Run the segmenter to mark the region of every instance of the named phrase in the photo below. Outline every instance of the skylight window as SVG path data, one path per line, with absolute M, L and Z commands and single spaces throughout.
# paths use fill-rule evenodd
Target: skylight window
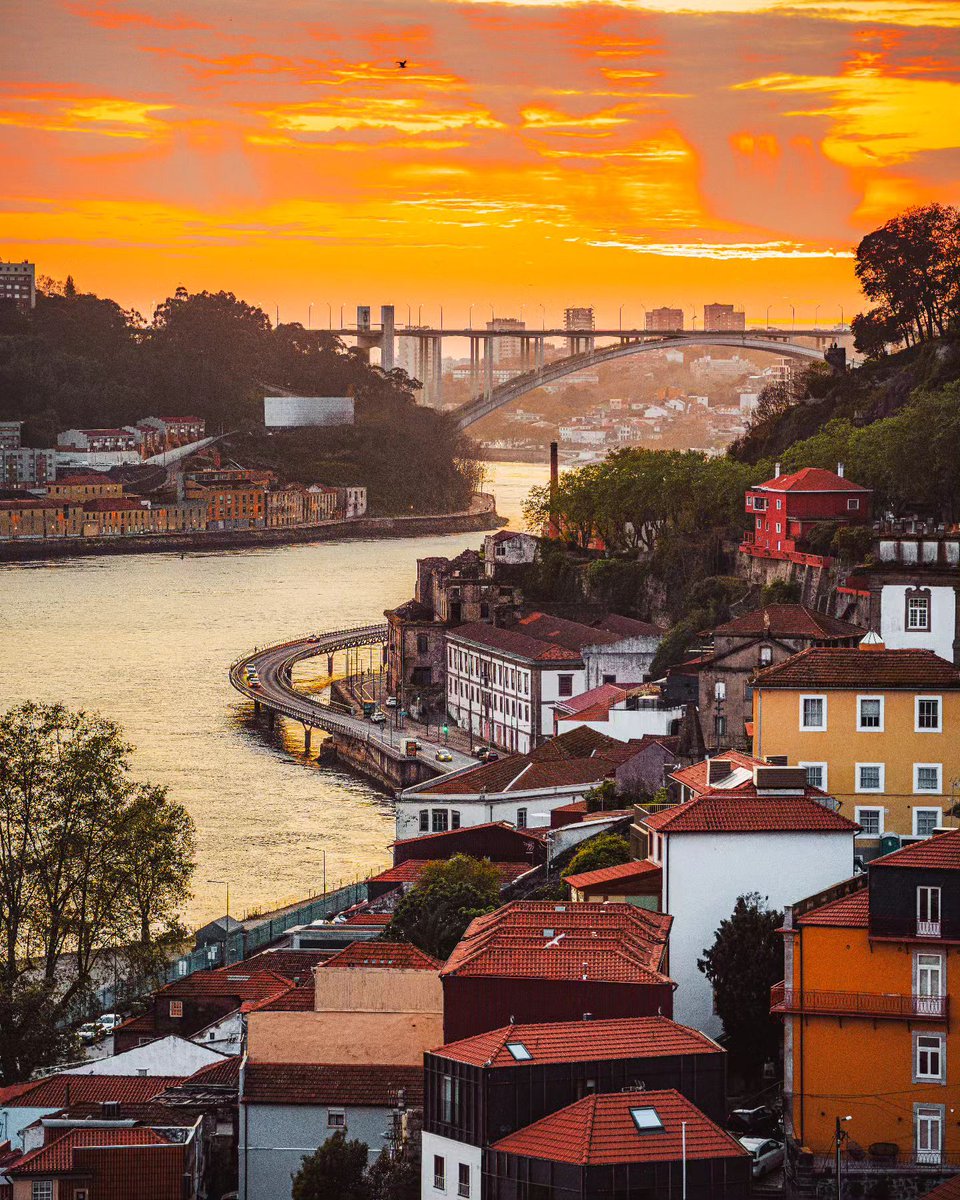
M 506 1047 L 509 1052 L 516 1061 L 528 1061 L 532 1059 L 532 1055 L 523 1043 L 519 1042 L 507 1042 Z
M 631 1116 L 639 1132 L 649 1132 L 662 1131 L 664 1127 L 661 1118 L 655 1109 L 651 1107 L 630 1108 Z

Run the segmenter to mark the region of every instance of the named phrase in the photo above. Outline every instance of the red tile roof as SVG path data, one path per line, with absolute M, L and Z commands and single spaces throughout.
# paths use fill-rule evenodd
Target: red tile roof
M 211 1063 L 203 1067 L 184 1080 L 184 1087 L 199 1084 L 213 1086 L 236 1086 L 238 1082 L 241 1058 L 239 1054 L 224 1057 L 221 1061 Z
M 625 1092 L 589 1096 L 501 1139 L 491 1147 L 495 1151 L 525 1157 L 585 1166 L 609 1165 L 622 1163 L 679 1161 L 682 1155 L 684 1122 L 687 1160 L 746 1157 L 747 1152 L 731 1135 L 723 1131 L 678 1092 L 672 1090 Z M 654 1108 L 662 1123 L 663 1130 L 639 1132 L 630 1110 Z
M 442 963 L 408 943 L 369 941 L 353 943 L 332 956 L 324 965 L 323 969 L 358 968 L 371 968 L 438 972 Z
M 791 474 L 784 474 L 753 486 L 749 491 L 764 490 L 800 492 L 852 492 L 867 493 L 871 490 L 829 470 L 808 467 Z
M 810 787 L 806 796 L 784 796 L 760 795 L 752 788 L 723 792 L 707 792 L 688 801 L 638 819 L 646 828 L 660 832 L 675 833 L 742 833 L 765 832 L 855 833 L 860 827 L 854 822 L 828 808 L 812 796 L 824 794 Z
M 83 502 L 82 507 L 84 512 L 102 512 L 123 511 L 144 510 L 143 504 L 138 500 L 118 496 L 116 497 L 106 497 L 94 498 Z
M 672 771 L 670 777 L 697 792 L 704 792 L 711 789 L 708 781 L 709 759 Z M 751 772 L 756 765 L 766 765 L 765 761 L 732 749 L 718 752 L 711 758 L 729 761 L 734 768 L 741 767 Z M 742 786 L 752 786 L 752 779 L 741 785 Z
M 953 829 L 932 836 L 928 839 L 911 844 L 880 858 L 873 859 L 869 864 L 869 869 L 888 866 L 905 868 L 914 867 L 941 870 L 960 870 L 960 829 Z
M 568 876 L 564 880 L 569 886 L 578 890 L 615 882 L 636 882 L 644 880 L 650 883 L 651 887 L 659 886 L 659 878 L 662 874 L 660 866 L 648 861 L 632 861 L 626 863 Z
M 825 926 L 847 928 L 867 928 L 869 923 L 869 893 L 867 887 L 829 902 L 802 915 L 796 923 L 801 926 Z
M 122 1128 L 102 1128 L 74 1129 L 46 1145 L 28 1153 L 12 1168 L 8 1168 L 9 1173 L 16 1178 L 21 1175 L 58 1174 L 69 1172 L 74 1168 L 74 1151 L 81 1146 L 108 1146 L 169 1145 L 168 1140 L 152 1129 L 144 1127 Z
M 222 996 L 242 1001 L 254 1001 L 278 994 L 291 986 L 292 981 L 271 970 L 255 967 L 251 970 L 246 963 L 241 962 L 228 967 L 196 972 L 166 985 L 156 993 L 164 997 L 192 997 Z
M 363 912 L 358 912 L 347 918 L 345 924 L 352 925 L 377 926 L 384 926 L 388 924 L 391 918 L 391 914 L 387 913 Z
M 519 830 L 509 822 L 499 821 L 497 822 L 486 822 L 456 830 L 449 830 L 441 832 L 424 834 L 392 843 L 394 847 L 401 845 L 406 849 L 426 843 L 435 842 L 437 850 L 443 847 L 443 840 L 461 843 L 466 835 L 473 835 L 484 830 L 504 830 L 513 838 L 529 845 L 542 843 L 543 832 L 529 829 Z
M 446 862 L 444 859 L 409 859 L 368 879 L 367 883 L 417 883 L 428 866 L 438 862 Z M 500 878 L 501 887 L 507 885 L 532 869 L 533 864 L 529 862 L 493 862 L 489 864 L 495 868 Z
M 249 1011 L 265 1012 L 313 1011 L 315 1007 L 315 990 L 314 981 L 311 975 L 309 982 L 294 988 L 273 999 L 269 999 L 258 1004 Z
M 0 1105 L 36 1108 L 61 1108 L 72 1102 L 96 1102 L 113 1100 L 123 1103 L 141 1103 L 149 1100 L 165 1090 L 182 1082 L 182 1076 L 125 1076 L 82 1074 L 56 1074 L 26 1085 L 14 1085 L 10 1088 L 0 1089 Z
M 665 955 L 672 917 L 621 903 L 552 903 L 515 901 L 492 913 L 474 919 L 441 971 L 441 976 L 463 976 L 540 978 L 654 984 L 670 982 L 660 969 Z
M 466 624 L 450 631 L 447 636 L 449 640 L 465 642 L 529 661 L 562 662 L 579 662 L 582 647 L 594 645 L 611 644 L 620 640 L 624 636 L 539 612 L 532 612 L 510 627 L 496 627 L 480 622 Z
M 149 1145 L 125 1146 L 121 1148 L 77 1147 L 73 1154 L 75 1170 L 80 1173 L 92 1175 L 95 1182 L 89 1193 L 98 1200 L 108 1197 L 112 1200 L 142 1200 L 145 1196 L 153 1200 L 182 1200 L 184 1192 L 184 1178 L 188 1169 L 188 1147 L 183 1144 Z
M 762 688 L 880 689 L 928 689 L 949 690 L 960 689 L 960 673 L 953 665 L 928 649 L 890 649 L 850 647 L 810 647 L 779 663 L 761 670 L 755 677 L 755 687 Z
M 558 702 L 554 708 L 557 713 L 567 715 L 575 715 L 590 709 L 595 705 L 602 705 L 605 711 L 610 705 L 626 698 L 628 692 L 625 688 L 614 684 L 606 683 L 580 694 Z
M 313 968 L 332 956 L 333 950 L 300 950 L 279 948 L 264 950 L 244 960 L 243 966 L 251 971 L 265 970 L 295 982 L 298 980 L 302 983 L 312 979 Z
M 480 1067 L 522 1067 L 530 1063 L 536 1064 L 697 1054 L 723 1054 L 723 1050 L 703 1033 L 679 1024 L 663 1015 L 637 1018 L 510 1025 L 439 1047 L 432 1054 Z M 528 1060 L 517 1060 L 507 1048 L 507 1043 L 522 1043 L 532 1057 Z
M 404 1089 L 408 1104 L 421 1104 L 423 1096 L 423 1067 L 385 1065 L 276 1063 L 248 1063 L 245 1069 L 242 1100 L 245 1104 L 395 1106 L 400 1089 Z
M 924 1200 L 960 1200 L 960 1173 L 953 1176 L 924 1194 Z
M 617 614 L 609 614 L 596 623 L 597 627 L 616 634 L 621 638 L 636 637 L 662 637 L 665 630 L 652 623 L 627 617 Z
M 799 604 L 772 604 L 737 618 L 717 627 L 712 631 L 715 636 L 739 636 L 748 637 L 765 635 L 784 638 L 804 638 L 814 640 L 848 639 L 862 636 L 867 631 L 846 621 L 816 611 Z

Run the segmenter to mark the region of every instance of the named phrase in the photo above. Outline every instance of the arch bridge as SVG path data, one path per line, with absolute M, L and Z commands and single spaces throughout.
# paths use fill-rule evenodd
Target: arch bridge
M 751 331 L 746 334 L 701 333 L 677 334 L 652 338 L 624 337 L 612 346 L 588 349 L 548 363 L 543 362 L 541 346 L 533 367 L 494 387 L 491 368 L 485 371 L 484 387 L 474 398 L 452 411 L 459 429 L 463 430 L 495 411 L 544 385 L 580 371 L 625 357 L 645 352 L 689 346 L 723 346 L 765 352 L 806 361 L 823 362 L 826 356 L 822 348 L 824 342 L 834 343 L 836 331 L 811 330 L 787 333 L 783 331 Z M 805 345 L 789 340 L 801 336 L 816 339 L 817 346 Z

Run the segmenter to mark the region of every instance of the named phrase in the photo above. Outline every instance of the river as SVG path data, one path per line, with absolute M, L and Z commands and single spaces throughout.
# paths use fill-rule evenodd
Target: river
M 171 797 L 187 806 L 197 825 L 197 867 L 192 896 L 184 898 L 184 919 L 193 926 L 223 913 L 227 881 L 233 914 L 265 909 L 321 889 L 325 851 L 328 887 L 389 866 L 393 824 L 391 800 L 358 776 L 295 757 L 303 741 L 299 726 L 284 726 L 274 738 L 252 722 L 251 708 L 227 684 L 227 667 L 242 651 L 306 633 L 374 621 L 413 593 L 417 557 L 454 554 L 482 540 L 482 533 L 408 539 L 344 541 L 214 553 L 107 556 L 0 566 L 0 709 L 29 698 L 97 711 L 120 724 L 136 749 L 132 761 L 136 776 L 168 787 Z M 547 478 L 545 464 L 489 463 L 487 489 L 495 493 L 499 512 L 520 528 L 522 502 L 530 486 Z

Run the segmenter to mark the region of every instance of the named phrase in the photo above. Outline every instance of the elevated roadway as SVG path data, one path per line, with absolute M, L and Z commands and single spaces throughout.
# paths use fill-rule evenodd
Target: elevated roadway
M 411 761 L 403 752 L 402 743 L 414 733 L 393 727 L 393 713 L 386 709 L 387 723 L 380 725 L 299 691 L 292 684 L 293 667 L 308 658 L 324 655 L 331 657 L 337 652 L 357 647 L 381 645 L 387 640 L 386 624 L 375 624 L 314 635 L 264 648 L 239 658 L 230 666 L 229 681 L 236 690 L 257 706 L 300 723 L 304 728 L 306 750 L 310 750 L 310 730 L 317 729 L 356 742 L 366 743 L 381 755 L 398 763 Z M 415 757 L 423 766 L 438 775 L 476 765 L 476 760 L 438 741 L 421 740 L 422 748 Z M 437 762 L 436 754 L 441 748 L 451 754 L 452 762 Z M 252 686 L 248 678 L 248 668 L 254 668 L 258 676 L 258 686 Z

